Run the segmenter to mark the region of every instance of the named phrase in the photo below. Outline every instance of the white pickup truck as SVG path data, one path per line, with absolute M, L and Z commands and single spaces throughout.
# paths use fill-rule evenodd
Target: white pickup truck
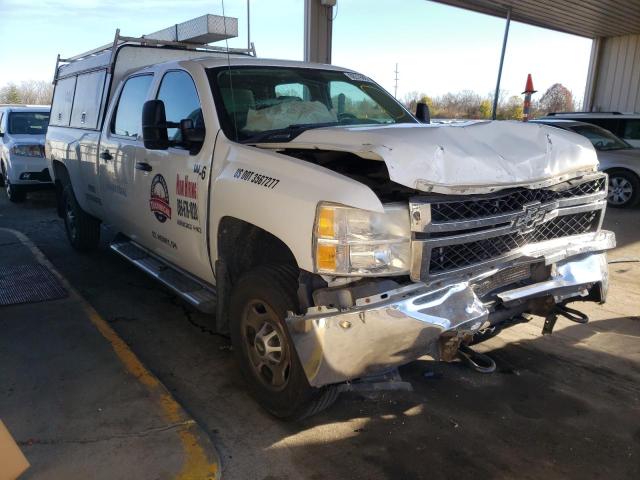
M 110 247 L 204 312 L 210 312 L 216 329 L 229 332 L 239 365 L 259 403 L 276 416 L 288 418 L 312 414 L 329 405 L 340 390 L 336 385 L 388 370 L 425 355 L 451 361 L 461 348 L 482 340 L 531 313 L 546 316 L 545 333 L 550 333 L 558 313 L 583 323 L 587 318 L 564 304 L 576 300 L 605 302 L 608 287 L 606 251 L 616 245 L 613 233 L 601 229 L 606 203 L 606 176 L 598 171 L 596 152 L 586 138 L 557 128 L 513 122 L 481 122 L 449 126 L 424 125 L 370 78 L 351 70 L 327 65 L 258 59 L 253 56 L 176 42 L 116 37 L 112 47 L 60 62 L 45 150 L 71 245 L 82 251 L 98 246 L 101 222 L 120 232 Z

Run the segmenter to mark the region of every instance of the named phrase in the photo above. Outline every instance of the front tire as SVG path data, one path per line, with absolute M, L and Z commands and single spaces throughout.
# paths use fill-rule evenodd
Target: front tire
M 289 266 L 269 266 L 258 267 L 242 276 L 235 286 L 230 299 L 230 332 L 236 359 L 254 397 L 268 411 L 276 417 L 292 420 L 304 418 L 315 414 L 331 405 L 337 397 L 339 391 L 333 386 L 318 389 L 310 386 L 299 360 L 285 321 L 288 311 L 298 312 L 299 308 L 297 297 L 297 270 Z
M 62 196 L 62 202 L 64 213 L 64 220 L 66 233 L 69 241 L 73 248 L 83 252 L 93 250 L 98 247 L 100 236 L 100 221 L 83 210 L 77 202 L 72 188 L 69 183 L 64 188 Z
M 614 169 L 607 172 L 609 176 L 608 194 L 607 201 L 608 205 L 614 208 L 630 208 L 638 204 L 640 197 L 640 179 L 633 173 L 627 170 L 621 169 Z
M 10 179 L 9 181 L 8 175 L 5 180 L 5 188 L 7 196 L 10 202 L 15 203 L 20 203 L 26 201 L 26 191 L 24 187 L 11 184 Z

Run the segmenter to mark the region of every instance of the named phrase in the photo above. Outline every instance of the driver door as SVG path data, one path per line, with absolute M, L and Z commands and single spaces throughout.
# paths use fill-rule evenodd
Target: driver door
M 149 150 L 142 147 L 139 164 L 146 169 L 145 174 L 136 177 L 136 191 L 142 196 L 137 203 L 147 210 L 144 216 L 145 244 L 154 252 L 179 267 L 207 281 L 214 282 L 206 242 L 206 225 L 208 202 L 208 182 L 212 153 L 200 145 L 188 147 L 183 140 L 181 128 L 167 128 L 170 145 L 167 150 Z M 185 70 L 171 70 L 164 73 L 158 87 L 156 98 L 164 103 L 168 124 L 179 124 L 181 120 L 191 119 L 195 128 L 205 128 L 200 99 L 192 77 Z

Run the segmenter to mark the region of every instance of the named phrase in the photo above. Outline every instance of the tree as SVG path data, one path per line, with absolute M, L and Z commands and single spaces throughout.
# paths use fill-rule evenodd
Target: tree
M 549 88 L 541 97 L 538 106 L 539 110 L 545 114 L 550 112 L 573 111 L 576 109 L 571 91 L 558 82 Z
M 0 89 L 0 103 L 17 104 L 21 103 L 21 96 L 17 86 L 13 82 Z
M 51 103 L 53 91 L 53 87 L 49 82 L 41 81 L 31 80 L 22 82 L 19 86 L 14 83 L 10 83 L 0 88 L 0 103 L 19 104 L 40 104 L 45 105 Z
M 481 101 L 479 108 L 480 118 L 483 119 L 487 119 L 491 118 L 492 108 L 492 104 L 490 100 L 489 99 L 485 99 Z
M 497 119 L 506 120 L 522 120 L 524 113 L 524 108 L 523 99 L 519 96 L 512 96 L 503 104 L 498 106 Z

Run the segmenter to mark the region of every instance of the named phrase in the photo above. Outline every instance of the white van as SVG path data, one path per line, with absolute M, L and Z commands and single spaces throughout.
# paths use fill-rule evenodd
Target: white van
M 8 198 L 13 202 L 20 202 L 25 200 L 27 192 L 52 186 L 51 179 L 44 153 L 44 143 L 49 121 L 49 106 L 0 105 L 0 185 L 4 184 Z

